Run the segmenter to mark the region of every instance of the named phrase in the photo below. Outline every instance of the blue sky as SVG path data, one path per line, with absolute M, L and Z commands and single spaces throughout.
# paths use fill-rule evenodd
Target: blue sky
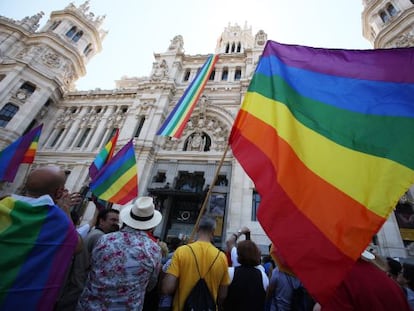
M 87 74 L 76 83 L 77 90 L 86 90 L 98 88 L 111 89 L 115 87 L 114 81 L 124 76 L 146 76 L 150 74 L 154 59 L 153 54 L 166 51 L 172 38 L 177 35 L 183 35 L 185 54 L 205 54 L 214 52 L 217 40 L 228 23 L 251 26 L 254 34 L 262 28 L 267 34 L 269 39 L 283 43 L 299 44 L 317 47 L 355 49 L 372 49 L 371 44 L 362 37 L 361 13 L 363 8 L 361 0 L 315 0 L 311 1 L 301 0 L 257 0 L 253 1 L 239 0 L 212 0 L 208 1 L 190 0 L 154 0 L 148 1 L 126 0 L 90 0 L 90 11 L 97 15 L 107 15 L 102 27 L 109 31 L 103 43 L 103 50 L 87 64 Z M 42 11 L 46 14 L 41 21 L 42 26 L 47 20 L 51 11 L 64 9 L 71 1 L 59 0 L 16 0 L 10 1 L 0 0 L 0 15 L 19 20 Z M 77 7 L 85 1 L 72 1 Z

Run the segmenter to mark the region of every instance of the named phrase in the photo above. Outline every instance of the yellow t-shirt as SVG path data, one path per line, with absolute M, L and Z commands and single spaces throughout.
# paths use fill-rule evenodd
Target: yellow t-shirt
M 204 277 L 207 284 L 214 299 L 217 300 L 218 289 L 220 285 L 230 285 L 230 280 L 228 270 L 227 259 L 224 253 L 220 252 L 219 256 L 207 275 L 206 274 L 210 266 L 216 257 L 219 250 L 210 243 L 208 242 L 197 241 L 193 243 L 189 244 L 194 251 L 200 271 L 201 277 Z M 178 286 L 174 296 L 173 305 L 173 311 L 179 311 L 183 309 L 184 303 L 191 290 L 199 279 L 199 276 L 194 256 L 188 246 L 185 245 L 180 247 L 175 251 L 169 268 L 166 272 L 173 275 L 179 279 Z

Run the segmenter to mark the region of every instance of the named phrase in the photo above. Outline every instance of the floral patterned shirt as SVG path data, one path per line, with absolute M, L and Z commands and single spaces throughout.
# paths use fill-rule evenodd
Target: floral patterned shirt
M 161 265 L 161 250 L 157 243 L 151 240 L 146 232 L 133 229 L 125 226 L 121 231 L 110 233 L 102 236 L 96 245 L 92 253 L 91 268 L 85 288 L 81 295 L 78 305 L 78 310 L 97 310 L 101 311 L 106 310 L 142 310 L 144 300 L 145 292 L 151 289 L 156 285 Z

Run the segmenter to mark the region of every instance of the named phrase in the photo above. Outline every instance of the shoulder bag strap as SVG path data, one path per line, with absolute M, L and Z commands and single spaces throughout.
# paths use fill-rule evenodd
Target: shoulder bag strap
M 193 255 L 196 265 L 199 276 L 199 278 L 201 278 L 201 274 L 199 269 L 199 265 L 198 264 L 197 259 L 193 250 L 189 245 L 187 245 L 190 249 Z
M 209 267 L 205 275 L 202 277 L 199 269 L 199 265 L 198 264 L 197 259 L 193 250 L 189 245 L 187 245 L 190 249 L 193 255 L 196 265 L 198 273 L 200 278 L 204 278 L 210 271 L 214 264 L 218 258 L 220 254 L 220 250 L 218 250 L 217 254 L 214 260 L 210 266 Z
M 218 252 L 214 260 L 210 266 L 208 270 L 204 276 L 205 277 L 210 271 L 214 264 L 218 258 L 220 254 L 220 250 L 218 250 Z

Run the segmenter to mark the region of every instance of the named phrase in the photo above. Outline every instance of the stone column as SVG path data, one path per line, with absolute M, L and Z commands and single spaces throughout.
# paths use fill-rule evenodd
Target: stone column
M 99 152 L 99 148 L 103 145 L 106 132 L 107 131 L 108 117 L 112 115 L 114 110 L 114 106 L 108 106 L 103 114 L 102 118 L 101 119 L 97 125 L 94 134 L 91 139 L 88 148 L 86 149 L 90 151 L 94 151 L 98 150 Z
M 80 131 L 79 130 L 79 126 L 82 120 L 82 117 L 86 114 L 87 110 L 86 107 L 80 107 L 79 106 L 76 118 L 70 127 L 66 135 L 65 134 L 65 138 L 60 145 L 59 144 L 58 150 L 63 150 L 68 149 L 72 146 L 75 141 L 75 136 L 80 134 L 82 132 Z

